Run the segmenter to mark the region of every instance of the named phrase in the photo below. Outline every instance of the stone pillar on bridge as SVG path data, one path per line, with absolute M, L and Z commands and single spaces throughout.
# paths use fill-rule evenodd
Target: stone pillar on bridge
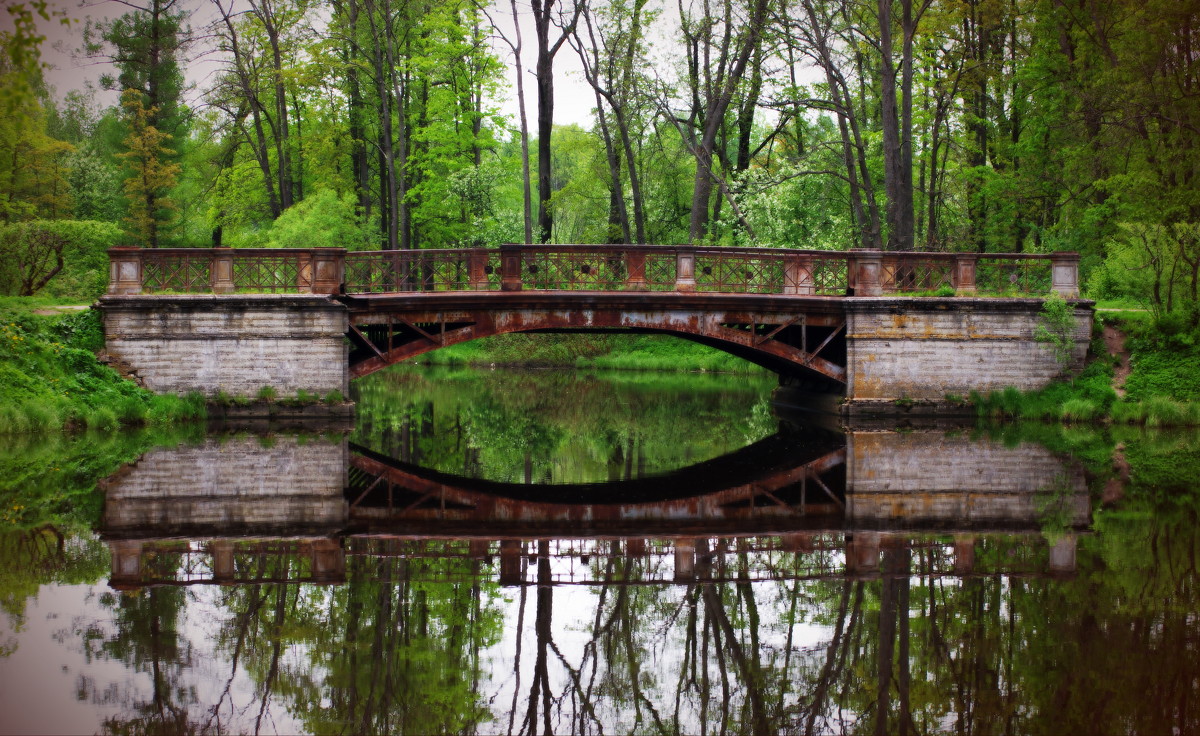
M 482 249 L 477 251 L 472 251 L 468 256 L 468 277 L 471 290 L 480 291 L 487 290 L 488 286 L 487 261 L 488 257 L 488 253 Z
M 1079 253 L 1063 252 L 1051 253 L 1052 290 L 1064 298 L 1077 298 L 1079 294 L 1078 271 L 1080 257 Z
M 506 244 L 501 246 L 501 291 L 522 291 L 522 281 L 521 270 L 523 259 L 523 251 L 520 245 Z
M 133 295 L 142 293 L 142 270 L 141 249 L 132 247 L 118 247 L 109 249 L 110 261 L 110 278 L 108 294 L 113 295 Z
M 311 289 L 314 294 L 336 294 L 342 292 L 342 286 L 345 280 L 345 262 L 346 250 L 341 248 L 315 248 L 312 253 L 312 274 Z
M 692 292 L 696 291 L 695 270 L 695 252 L 693 248 L 679 248 L 676 253 L 677 263 L 675 290 L 679 292 Z
M 210 268 L 211 289 L 213 293 L 218 294 L 231 293 L 235 291 L 233 268 L 234 254 L 231 248 L 212 249 L 212 258 Z
M 882 296 L 882 252 L 875 250 L 851 250 L 850 266 L 853 271 L 853 281 L 854 295 L 861 297 Z
M 813 260 L 810 256 L 796 255 L 789 255 L 784 257 L 784 281 L 783 294 L 788 295 L 811 295 L 815 292 L 812 274 L 812 266 Z
M 645 252 L 639 251 L 627 251 L 625 255 L 626 274 L 627 272 L 625 287 L 627 291 L 644 291 L 648 290 L 648 286 L 645 276 L 645 268 L 646 256 Z
M 976 292 L 976 268 L 979 257 L 979 253 L 959 253 L 954 255 L 954 262 L 952 274 L 952 278 L 956 296 L 973 296 Z

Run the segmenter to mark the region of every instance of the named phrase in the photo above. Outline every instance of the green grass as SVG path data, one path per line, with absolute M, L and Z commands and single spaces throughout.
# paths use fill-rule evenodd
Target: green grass
M 447 366 L 466 365 L 487 367 L 493 365 L 550 368 L 592 368 L 597 369 L 701 372 L 760 373 L 766 370 L 751 363 L 713 348 L 664 335 L 606 334 L 535 335 L 525 334 L 507 334 L 447 347 L 424 355 L 412 362 Z
M 1113 325 L 1125 332 L 1131 355 L 1132 372 L 1125 382 L 1126 397 L 1119 398 L 1111 387 L 1113 362 L 1099 342 L 1093 343 L 1091 361 L 1080 375 L 1073 380 L 1057 382 L 1040 391 L 1022 392 L 1012 388 L 982 396 L 975 393 L 971 399 L 981 417 L 1083 423 L 1102 423 L 1144 425 L 1148 427 L 1200 426 L 1200 358 L 1200 331 L 1176 315 L 1154 317 L 1145 311 L 1097 314 L 1097 322 Z
M 182 397 L 157 395 L 140 388 L 97 360 L 94 353 L 104 345 L 99 314 L 93 310 L 46 316 L 33 314 L 34 310 L 45 306 L 46 299 L 0 299 L 0 434 L 17 434 L 60 430 L 91 429 L 111 431 L 120 426 L 167 425 L 204 416 L 204 399 L 197 395 Z

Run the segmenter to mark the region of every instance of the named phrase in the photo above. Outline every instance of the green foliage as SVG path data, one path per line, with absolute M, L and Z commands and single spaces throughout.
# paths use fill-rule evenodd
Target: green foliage
M 778 423 L 763 406 L 775 382 L 769 378 L 630 372 L 587 373 L 576 371 L 481 371 L 450 368 L 405 366 L 375 374 L 353 382 L 359 420 L 354 440 L 395 457 L 421 457 L 421 465 L 450 473 L 464 473 L 501 481 L 521 482 L 526 476 L 551 482 L 584 482 L 669 471 L 730 452 L 776 432 Z M 693 417 L 698 421 L 680 422 L 679 416 Z M 714 424 L 727 429 L 713 433 Z
M 20 301 L 0 302 L 0 434 L 19 434 L 88 427 L 111 431 L 122 425 L 165 425 L 204 417 L 204 403 L 196 398 L 155 395 L 120 377 L 113 369 L 98 362 L 93 352 L 101 340 L 98 315 L 90 310 L 63 317 L 46 317 L 35 315 Z
M 1076 326 L 1074 307 L 1059 295 L 1055 293 L 1044 300 L 1039 315 L 1039 322 L 1035 331 L 1035 339 L 1040 342 L 1048 343 L 1052 348 L 1056 359 L 1061 366 L 1066 366 L 1070 361 L 1075 344 L 1074 337 Z
M 765 369 L 719 350 L 677 338 L 659 335 L 589 334 L 559 335 L 537 335 L 516 333 L 496 336 L 444 348 L 422 356 L 418 361 L 439 365 L 512 365 L 532 367 L 571 367 L 610 370 L 685 371 L 747 373 L 765 373 Z
M 1111 385 L 1112 377 L 1112 367 L 1107 361 L 1093 361 L 1072 381 L 1054 383 L 1040 391 L 1024 393 L 1012 387 L 985 395 L 973 394 L 971 400 L 980 416 L 1075 422 L 1087 422 L 1102 416 L 1107 416 L 1117 397 Z
M 332 390 L 325 395 L 323 399 L 324 403 L 330 405 L 335 405 L 344 403 L 346 399 L 345 398 L 341 391 L 336 390 Z
M 274 387 L 263 385 L 257 393 L 257 398 L 260 400 L 269 402 L 275 400 L 277 396 L 277 391 Z
M 306 248 L 331 247 L 363 250 L 369 245 L 361 218 L 357 215 L 354 197 L 348 193 L 341 196 L 331 190 L 323 189 L 285 211 L 273 224 L 267 234 L 268 246 L 282 248 Z
M 63 268 L 38 293 L 52 297 L 90 301 L 103 294 L 107 287 L 109 267 L 107 249 L 122 243 L 122 231 L 112 223 L 68 220 L 40 220 L 0 226 L 0 294 L 18 294 L 21 276 L 19 265 L 25 254 L 29 253 L 32 240 L 44 234 L 62 241 Z

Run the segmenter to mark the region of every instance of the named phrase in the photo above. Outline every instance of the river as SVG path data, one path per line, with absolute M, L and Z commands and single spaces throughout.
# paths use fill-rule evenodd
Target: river
M 1194 434 L 1089 427 L 872 425 L 853 427 L 771 401 L 773 378 L 705 374 L 593 373 L 404 367 L 357 382 L 358 419 L 347 427 L 201 427 L 9 441 L 0 457 L 0 733 L 1069 733 L 1200 732 L 1200 579 L 1197 573 L 1200 439 Z

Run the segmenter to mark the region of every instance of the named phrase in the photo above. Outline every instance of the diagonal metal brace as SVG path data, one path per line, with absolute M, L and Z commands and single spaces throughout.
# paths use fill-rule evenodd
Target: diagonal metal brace
M 383 358 L 384 354 L 376 345 L 359 330 L 358 326 L 351 324 L 349 337 L 352 341 L 368 348 L 375 353 L 378 357 Z
M 754 343 L 757 346 L 771 339 L 783 330 L 803 320 L 807 316 L 802 314 L 778 326 L 765 335 L 756 337 Z
M 813 358 L 817 357 L 820 353 L 846 326 L 846 322 L 842 322 L 839 326 L 832 331 L 825 339 L 805 360 L 806 365 L 810 364 Z
M 402 319 L 396 320 L 400 323 L 416 332 L 421 336 L 433 343 L 441 345 L 444 341 L 444 317 L 441 323 L 442 329 L 442 333 L 437 336 L 435 336 L 406 320 Z

